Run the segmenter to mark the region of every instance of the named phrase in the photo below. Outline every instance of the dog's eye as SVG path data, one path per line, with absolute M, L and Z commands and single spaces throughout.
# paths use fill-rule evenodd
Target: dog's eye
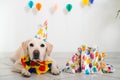
M 39 46 L 43 47 L 46 45 L 42 44 Z
M 33 47 L 34 46 L 33 43 L 30 43 L 30 46 Z

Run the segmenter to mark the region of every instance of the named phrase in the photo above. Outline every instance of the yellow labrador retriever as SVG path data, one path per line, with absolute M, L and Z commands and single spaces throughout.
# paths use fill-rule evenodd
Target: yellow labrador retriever
M 31 76 L 31 73 L 22 66 L 21 61 L 21 57 L 24 56 L 29 55 L 30 59 L 31 60 L 36 61 L 40 60 L 38 61 L 43 61 L 52 60 L 51 73 L 56 75 L 61 73 L 60 72 L 60 71 L 57 66 L 55 60 L 53 60 L 50 56 L 51 52 L 53 47 L 52 44 L 51 44 L 47 42 L 43 42 L 38 39 L 31 39 L 27 40 L 24 42 L 22 44 L 14 54 L 11 58 L 11 59 L 14 63 L 12 69 L 12 71 L 21 73 L 23 76 L 27 76 L 27 77 Z

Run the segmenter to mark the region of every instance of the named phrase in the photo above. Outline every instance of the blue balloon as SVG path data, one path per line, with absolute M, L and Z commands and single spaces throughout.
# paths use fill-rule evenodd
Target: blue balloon
M 28 2 L 29 9 L 30 8 L 32 8 L 34 4 L 35 3 L 31 0 Z
M 90 3 L 93 4 L 94 0 L 89 0 Z
M 85 72 L 88 76 L 90 73 L 91 72 L 87 69 L 86 68 Z
M 94 71 L 92 72 L 97 72 L 97 70 L 94 66 L 92 70 Z
M 90 52 L 88 51 L 86 51 L 86 55 L 90 55 Z

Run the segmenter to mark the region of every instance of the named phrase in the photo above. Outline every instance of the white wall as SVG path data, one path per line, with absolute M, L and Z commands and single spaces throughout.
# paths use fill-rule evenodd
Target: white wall
M 27 12 L 23 9 L 27 4 L 28 0 L 1 0 L 0 3 L 0 52 L 10 52 L 16 50 L 21 43 L 23 41 L 34 36 L 36 32 L 38 27 L 36 26 L 44 22 L 44 20 L 48 19 L 48 41 L 54 44 L 54 51 L 56 52 L 60 51 L 61 52 L 65 52 L 76 51 L 76 48 L 82 44 L 97 45 L 101 51 L 120 51 L 120 24 L 120 19 L 115 19 L 116 12 L 120 7 L 120 0 L 95 0 L 94 4 L 90 6 L 84 8 L 80 5 L 81 0 L 32 0 L 38 2 L 40 1 L 43 5 L 42 9 L 37 15 L 33 15 L 32 12 L 25 13 Z M 65 14 L 63 11 L 64 8 L 66 3 L 71 3 L 73 4 L 73 8 L 71 12 L 69 14 Z M 53 14 L 50 13 L 50 7 L 51 7 L 53 3 L 58 3 L 59 6 L 57 11 Z

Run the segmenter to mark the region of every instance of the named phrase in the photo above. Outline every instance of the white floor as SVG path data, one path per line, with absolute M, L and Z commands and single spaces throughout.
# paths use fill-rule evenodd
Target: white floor
M 112 53 L 107 53 L 107 55 L 105 59 L 105 62 L 111 64 L 115 67 L 116 71 L 113 73 L 106 74 L 98 73 L 90 75 L 86 75 L 83 73 L 79 73 L 75 74 L 65 73 L 63 72 L 59 75 L 58 76 L 50 74 L 51 73 L 47 73 L 42 75 L 32 74 L 33 75 L 29 78 L 22 77 L 19 73 L 17 73 L 11 72 L 11 69 L 12 63 L 9 59 L 9 57 L 11 53 L 0 53 L 1 54 L 0 59 L 0 80 L 120 80 L 120 53 L 116 52 Z M 70 58 L 71 54 L 72 53 L 67 52 L 65 53 L 53 53 L 52 57 L 53 55 L 53 57 L 58 63 L 60 67 L 60 69 L 62 69 L 66 66 L 65 65 L 67 58 Z

